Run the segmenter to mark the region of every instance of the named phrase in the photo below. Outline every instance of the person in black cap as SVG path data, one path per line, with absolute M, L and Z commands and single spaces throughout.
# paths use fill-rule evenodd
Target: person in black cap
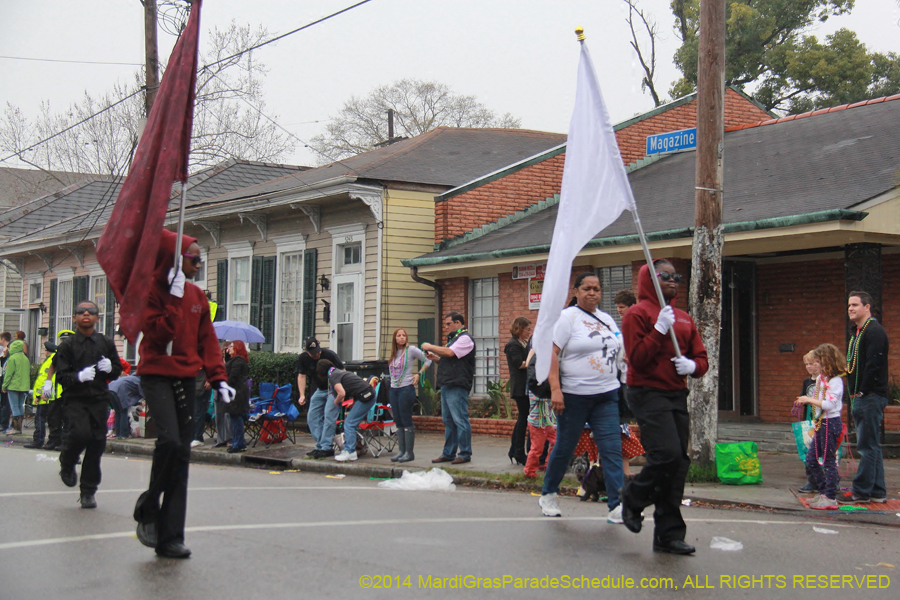
M 328 349 L 322 349 L 317 339 L 311 336 L 305 343 L 305 351 L 298 355 L 298 379 L 299 403 L 303 406 L 307 401 L 307 377 L 311 378 L 310 389 L 314 390 L 309 399 L 307 421 L 312 435 L 315 441 L 315 448 L 306 455 L 315 458 L 334 456 L 333 443 L 340 407 L 335 405 L 334 398 L 330 392 L 327 379 L 318 377 L 317 366 L 319 360 L 328 359 L 337 369 L 343 369 L 344 365 L 336 353 Z

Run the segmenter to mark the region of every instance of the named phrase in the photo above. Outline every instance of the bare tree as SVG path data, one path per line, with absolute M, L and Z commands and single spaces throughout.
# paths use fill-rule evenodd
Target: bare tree
M 509 113 L 499 116 L 477 100 L 474 96 L 454 94 L 448 86 L 439 82 L 404 79 L 387 86 L 378 87 L 364 98 L 351 97 L 327 125 L 325 133 L 312 137 L 310 147 L 319 154 L 321 163 L 337 160 L 370 150 L 389 139 L 387 112 L 392 109 L 394 114 L 396 137 L 410 137 L 418 135 L 440 126 L 459 127 L 486 127 L 519 128 L 522 122 Z
M 663 104 L 656 89 L 654 80 L 656 68 L 656 42 L 658 35 L 658 26 L 651 16 L 637 6 L 637 0 L 622 0 L 628 7 L 628 16 L 626 20 L 629 26 L 632 38 L 630 44 L 635 51 L 644 73 L 641 84 L 642 90 L 649 90 L 654 102 L 655 108 Z M 636 30 L 636 17 L 640 22 L 637 29 L 643 29 L 649 39 L 650 53 L 648 59 L 642 50 Z
M 294 141 L 273 123 L 274 115 L 263 116 L 265 111 L 263 84 L 267 70 L 263 64 L 253 60 L 251 53 L 242 51 L 269 37 L 265 29 L 252 30 L 249 26 L 239 27 L 234 22 L 225 30 L 213 29 L 210 33 L 207 51 L 202 55 L 200 63 L 213 65 L 198 72 L 191 155 L 191 170 L 197 170 L 231 158 L 276 162 L 294 150 Z M 124 174 L 136 145 L 144 109 L 141 91 L 144 79 L 142 71 L 137 71 L 129 84 L 116 83 L 109 92 L 99 95 L 86 92 L 83 98 L 63 111 L 55 111 L 48 100 L 42 103 L 37 117 L 31 122 L 20 108 L 8 104 L 0 122 L 0 150 L 14 154 L 24 163 L 40 169 L 116 175 Z M 238 54 L 218 64 L 220 59 Z

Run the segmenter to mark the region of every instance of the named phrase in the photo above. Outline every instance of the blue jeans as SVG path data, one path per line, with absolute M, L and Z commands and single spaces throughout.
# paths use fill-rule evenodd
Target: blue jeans
M 852 414 L 857 434 L 857 447 L 860 457 L 856 475 L 853 481 L 852 490 L 856 495 L 866 497 L 885 498 L 887 495 L 883 462 L 883 456 L 880 444 L 881 427 L 887 402 L 886 398 L 873 394 L 867 394 L 854 400 Z
M 344 422 L 344 450 L 351 453 L 356 450 L 357 429 L 360 423 L 365 420 L 367 415 L 374 403 L 374 399 L 367 402 L 362 402 L 356 400 L 348 413 L 346 414 Z
M 391 386 L 389 396 L 392 415 L 398 428 L 412 428 L 413 424 L 412 420 L 413 406 L 416 399 L 415 385 L 409 385 L 397 388 Z
M 333 438 L 335 434 L 336 422 L 340 412 L 340 408 L 334 404 L 334 396 L 327 390 L 317 390 L 310 396 L 307 419 L 311 434 L 316 442 L 315 449 L 320 450 L 331 450 L 333 443 Z
M 129 409 L 122 408 L 117 401 L 113 407 L 115 413 L 114 430 L 118 439 L 127 438 L 131 437 L 131 432 L 129 420 Z
M 235 449 L 247 448 L 244 438 L 244 415 L 231 415 L 229 415 L 231 424 L 232 438 L 232 447 Z
M 441 401 L 442 419 L 445 429 L 445 442 L 442 453 L 445 458 L 453 459 L 457 457 L 457 449 L 459 458 L 471 458 L 472 453 L 471 440 L 471 427 L 468 412 L 468 402 L 469 390 L 460 386 L 450 386 L 446 385 L 441 387 Z
M 558 416 L 556 444 L 549 458 L 543 486 L 542 494 L 557 493 L 561 482 L 567 470 L 576 446 L 586 423 L 590 425 L 602 464 L 610 511 L 620 504 L 618 491 L 624 484 L 621 449 L 621 432 L 619 421 L 618 389 L 604 393 L 591 395 L 579 395 L 564 393 L 565 410 Z
M 24 413 L 24 406 L 27 392 L 23 391 L 18 391 L 8 390 L 8 394 L 12 417 L 21 417 Z

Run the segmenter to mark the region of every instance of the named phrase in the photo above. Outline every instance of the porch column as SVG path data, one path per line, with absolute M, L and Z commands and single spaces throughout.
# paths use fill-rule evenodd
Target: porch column
M 882 295 L 883 289 L 881 245 L 869 243 L 857 243 L 845 245 L 845 294 L 843 306 L 846 319 L 846 297 L 852 291 L 866 291 L 873 297 L 872 315 L 882 322 Z M 848 336 L 850 331 L 848 318 Z

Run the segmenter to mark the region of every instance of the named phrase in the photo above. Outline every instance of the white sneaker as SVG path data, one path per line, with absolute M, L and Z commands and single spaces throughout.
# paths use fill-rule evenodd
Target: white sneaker
M 192 448 L 196 448 L 204 445 L 203 442 L 197 440 L 193 440 L 190 444 L 191 449 Z
M 607 522 L 613 524 L 623 524 L 622 511 L 622 506 L 620 503 L 616 508 L 609 512 L 607 518 Z
M 542 495 L 539 500 L 539 505 L 542 510 L 542 515 L 550 517 L 561 517 L 561 512 L 559 508 L 558 497 L 556 493 Z
M 335 455 L 335 460 L 341 462 L 351 461 L 355 461 L 358 459 L 358 455 L 356 451 L 350 453 L 343 449 L 339 454 Z

